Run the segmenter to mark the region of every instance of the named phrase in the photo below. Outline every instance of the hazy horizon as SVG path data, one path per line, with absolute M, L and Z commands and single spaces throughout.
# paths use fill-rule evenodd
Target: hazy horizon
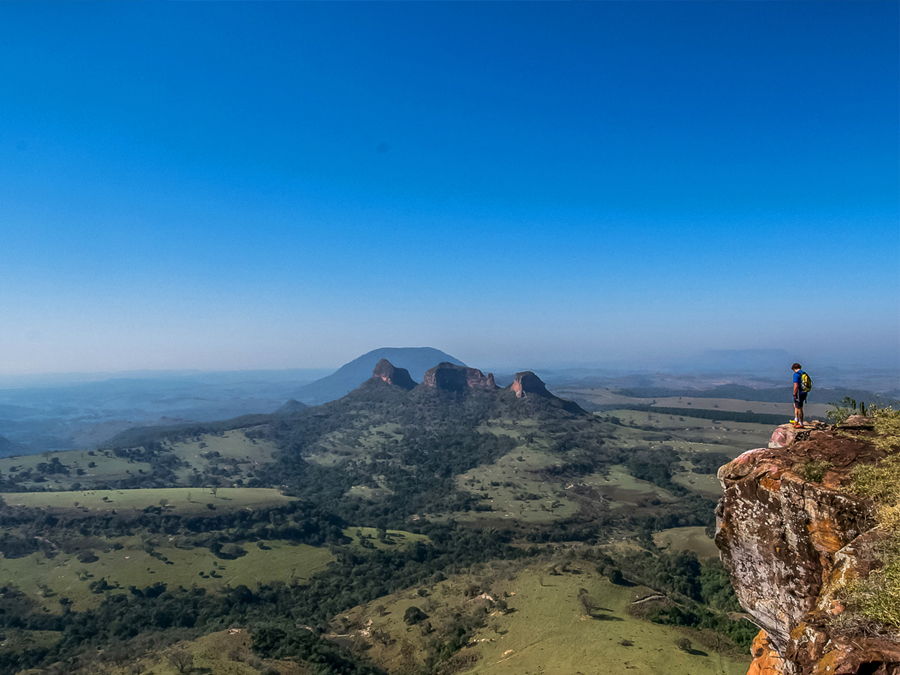
M 434 346 L 479 368 L 659 364 L 682 360 L 709 349 L 781 349 L 807 363 L 900 366 L 900 45 L 897 2 L 639 3 L 407 3 L 1 4 L 0 172 L 0 377 L 129 372 L 329 369 L 383 345 Z
M 462 360 L 472 367 L 507 375 L 524 370 L 541 371 L 547 373 L 571 373 L 620 375 L 650 373 L 689 374 L 693 371 L 697 376 L 708 377 L 714 373 L 722 376 L 755 375 L 762 379 L 778 377 L 782 370 L 787 371 L 792 356 L 788 353 L 765 357 L 768 353 L 782 350 L 712 350 L 690 354 L 682 358 L 633 360 L 618 359 L 592 362 L 566 361 L 505 364 Z M 290 380 L 314 381 L 330 374 L 364 354 L 354 354 L 341 363 L 311 368 L 193 369 L 146 369 L 111 371 L 80 371 L 15 374 L 0 373 L 0 389 L 65 386 L 123 380 L 167 380 L 209 378 L 223 382 L 245 378 L 274 382 Z M 894 377 L 900 389 L 900 362 L 869 362 L 853 357 L 843 360 L 817 359 L 806 361 L 808 368 L 821 372 L 842 373 L 842 379 L 858 380 L 863 387 L 868 374 L 878 370 L 881 379 Z M 860 370 L 858 378 L 853 375 L 854 368 Z M 761 365 L 755 373 L 755 363 Z

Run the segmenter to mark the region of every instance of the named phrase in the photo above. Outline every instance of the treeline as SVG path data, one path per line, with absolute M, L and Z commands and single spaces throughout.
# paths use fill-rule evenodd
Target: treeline
M 665 415 L 722 421 L 744 422 L 771 425 L 777 425 L 785 423 L 784 415 L 774 414 L 701 409 L 665 407 L 637 404 L 616 405 L 614 409 L 639 411 Z

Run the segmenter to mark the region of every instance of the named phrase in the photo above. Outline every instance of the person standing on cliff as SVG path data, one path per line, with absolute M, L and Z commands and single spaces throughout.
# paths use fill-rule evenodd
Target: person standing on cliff
M 793 401 L 795 409 L 795 417 L 791 422 L 795 428 L 802 428 L 804 419 L 803 406 L 807 397 L 807 392 L 803 389 L 802 378 L 803 374 L 802 367 L 799 363 L 792 364 L 793 378 Z

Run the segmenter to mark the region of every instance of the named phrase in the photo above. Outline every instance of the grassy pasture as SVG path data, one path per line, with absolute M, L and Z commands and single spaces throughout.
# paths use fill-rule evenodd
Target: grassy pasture
M 175 471 L 180 480 L 186 480 L 196 471 L 203 473 L 206 469 L 219 463 L 226 463 L 244 473 L 251 471 L 256 467 L 273 461 L 273 454 L 277 448 L 271 442 L 247 437 L 242 429 L 216 434 L 203 434 L 189 441 L 174 443 L 167 448 L 186 464 Z
M 790 400 L 790 383 L 784 387 L 785 395 L 785 402 L 772 402 L 750 401 L 738 399 L 693 397 L 688 396 L 655 398 L 638 398 L 619 395 L 607 389 L 599 389 L 568 387 L 560 390 L 559 395 L 566 397 L 582 398 L 599 405 L 616 405 L 620 404 L 653 405 L 659 407 L 690 408 L 706 410 L 719 410 L 733 412 L 750 412 L 764 414 L 785 414 L 789 418 L 793 416 L 793 407 Z M 811 403 L 804 407 L 810 417 L 824 417 L 830 406 L 826 403 Z
M 384 550 L 395 550 L 399 548 L 405 548 L 419 541 L 429 544 L 430 540 L 426 535 L 417 534 L 400 530 L 386 530 L 387 534 L 386 541 L 382 542 L 378 538 L 376 528 L 366 527 L 352 527 L 344 529 L 343 534 L 353 540 L 351 546 L 362 548 L 361 541 L 365 539 L 372 543 L 375 549 Z
M 490 465 L 482 465 L 456 477 L 457 487 L 483 499 L 483 504 L 491 506 L 491 511 L 474 511 L 453 515 L 458 520 L 503 519 L 537 523 L 550 521 L 571 516 L 577 511 L 577 504 L 568 497 L 561 481 L 545 480 L 538 472 L 556 463 L 561 459 L 532 446 L 522 445 Z
M 317 445 L 314 451 L 305 457 L 307 461 L 324 466 L 335 466 L 349 459 L 364 459 L 378 451 L 385 442 L 392 441 L 401 441 L 403 437 L 399 430 L 400 426 L 394 423 L 386 423 L 359 430 L 343 430 L 334 432 L 324 437 Z
M 598 491 L 613 509 L 620 508 L 632 508 L 640 505 L 648 499 L 658 499 L 663 502 L 672 502 L 677 501 L 676 497 L 666 490 L 649 482 L 633 477 L 624 466 L 615 465 L 610 468 L 608 474 L 594 474 L 584 477 L 581 482 Z
M 689 551 L 695 553 L 700 560 L 717 557 L 719 552 L 713 540 L 706 536 L 704 527 L 684 527 L 682 528 L 674 528 L 654 533 L 653 539 L 657 546 L 673 552 L 680 551 Z
M 423 589 L 424 598 L 414 588 L 381 598 L 338 617 L 332 624 L 335 634 L 342 634 L 344 643 L 364 648 L 367 656 L 390 672 L 405 672 L 416 663 L 421 664 L 432 634 L 427 634 L 423 622 L 409 627 L 402 618 L 411 605 L 424 610 L 433 629 L 439 634 L 458 616 L 476 611 L 479 603 L 490 611 L 486 624 L 458 655 L 472 659 L 475 663 L 459 672 L 493 675 L 620 675 L 624 673 L 687 675 L 745 675 L 750 658 L 734 660 L 702 648 L 691 654 L 680 651 L 673 642 L 686 634 L 673 627 L 657 625 L 628 616 L 626 609 L 632 601 L 653 593 L 649 588 L 614 586 L 584 563 L 569 563 L 569 572 L 556 576 L 547 575 L 548 564 L 533 563 L 525 568 L 497 563 L 479 572 L 454 576 L 443 582 Z M 466 588 L 475 585 L 495 601 L 503 598 L 514 611 L 504 614 L 496 610 L 490 600 L 480 597 L 466 597 Z M 587 615 L 577 596 L 585 588 L 597 607 L 592 617 Z
M 717 421 L 640 411 L 622 410 L 612 410 L 598 415 L 608 415 L 617 417 L 625 424 L 634 423 L 646 428 L 639 429 L 624 427 L 617 428 L 617 437 L 626 442 L 655 440 L 668 443 L 678 450 L 711 450 L 727 453 L 731 452 L 739 454 L 747 449 L 766 446 L 774 429 L 771 425 L 742 422 Z
M 254 590 L 258 582 L 304 580 L 326 567 L 334 558 L 328 549 L 276 541 L 265 542 L 266 549 L 260 549 L 254 544 L 243 544 L 247 554 L 234 560 L 221 560 L 205 548 L 178 548 L 164 539 L 151 549 L 160 557 L 150 556 L 140 536 L 104 539 L 105 543 L 122 545 L 120 550 L 94 550 L 97 561 L 83 564 L 75 554 L 60 553 L 49 559 L 39 552 L 17 559 L 0 559 L 0 577 L 18 586 L 21 591 L 43 602 L 49 611 L 60 612 L 59 598 L 66 597 L 73 602 L 73 609 L 78 611 L 98 606 L 104 597 L 104 593 L 93 593 L 88 585 L 103 578 L 113 588 L 112 593 L 127 593 L 130 584 L 141 588 L 159 582 L 175 587 L 196 585 L 213 590 L 228 585 L 232 587 L 243 584 Z
M 723 491 L 720 483 L 714 474 L 699 474 L 687 471 L 673 476 L 672 481 L 704 497 L 715 498 L 721 497 Z
M 788 416 L 786 420 L 793 417 L 793 406 L 790 400 L 790 386 L 785 386 L 785 402 L 781 403 L 770 402 L 748 401 L 736 399 L 718 398 L 673 397 L 655 399 L 654 405 L 660 407 L 688 407 L 707 410 L 719 410 L 733 412 L 748 412 L 768 414 L 780 414 Z M 824 417 L 830 406 L 824 403 L 811 403 L 804 407 L 807 415 L 811 417 Z
M 6 477 L 13 477 L 20 473 L 29 469 L 36 472 L 39 464 L 48 463 L 55 458 L 69 471 L 69 475 L 58 473 L 45 475 L 45 482 L 23 481 L 21 485 L 34 489 L 69 490 L 74 483 L 90 485 L 111 481 L 125 479 L 143 472 L 149 474 L 151 467 L 147 462 L 131 462 L 126 459 L 116 457 L 109 451 L 93 451 L 71 450 L 58 452 L 0 458 L 0 472 Z
M 211 514 L 208 504 L 213 504 L 216 510 L 229 510 L 277 507 L 295 500 L 271 488 L 218 488 L 215 498 L 209 488 L 149 488 L 129 490 L 97 490 L 49 492 L 0 493 L 0 497 L 9 505 L 53 510 L 114 511 L 141 510 L 150 506 L 160 506 L 163 500 L 168 511 L 181 514 Z

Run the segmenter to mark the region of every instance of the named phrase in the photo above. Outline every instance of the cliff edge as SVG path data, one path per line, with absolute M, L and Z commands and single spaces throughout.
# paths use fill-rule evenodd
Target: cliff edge
M 473 368 L 459 366 L 448 362 L 443 362 L 425 372 L 422 386 L 430 388 L 456 392 L 462 392 L 472 389 L 496 389 L 497 387 L 492 373 L 485 374 L 480 370 Z
M 870 630 L 841 616 L 846 610 L 842 597 L 849 581 L 866 578 L 878 564 L 873 548 L 885 534 L 877 527 L 875 506 L 869 500 L 850 491 L 850 469 L 859 464 L 874 464 L 885 456 L 869 439 L 873 432 L 865 420 L 855 420 L 849 435 L 822 423 L 798 432 L 787 425 L 777 428 L 768 447 L 748 451 L 719 469 L 718 475 L 725 492 L 719 504 L 716 542 L 741 604 L 761 631 L 752 645 L 754 660 L 747 675 L 900 675 L 900 644 L 890 632 Z

